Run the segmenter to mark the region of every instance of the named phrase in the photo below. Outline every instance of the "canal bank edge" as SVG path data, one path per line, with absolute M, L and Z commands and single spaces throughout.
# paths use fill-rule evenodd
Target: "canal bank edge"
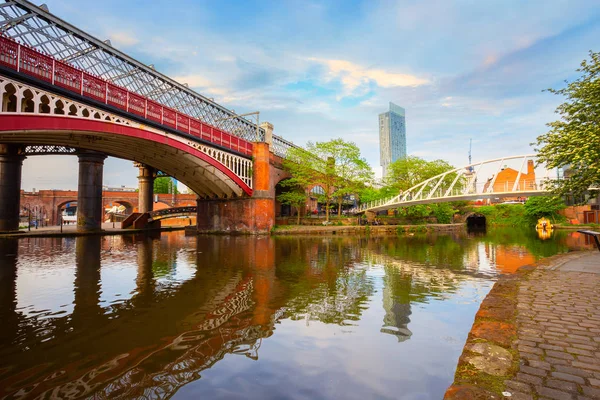
M 542 259 L 533 265 L 526 265 L 519 268 L 515 274 L 507 275 L 501 275 L 482 303 L 477 313 L 472 327 L 457 365 L 454 381 L 445 393 L 444 400 L 497 399 L 504 399 L 509 398 L 520 399 L 518 391 L 514 389 L 513 380 L 520 368 L 520 357 L 518 349 L 517 324 L 518 306 L 517 297 L 520 285 L 537 267 L 556 268 L 571 260 L 580 256 L 582 252 L 572 252 Z
M 275 226 L 271 231 L 271 235 L 334 235 L 338 234 L 343 235 L 364 234 L 362 235 L 373 234 L 388 234 L 411 233 L 440 232 L 450 232 L 465 229 L 466 225 L 462 223 L 454 224 L 437 224 L 415 225 L 361 225 L 339 226 L 335 225 L 319 226 L 292 225 L 284 226 Z

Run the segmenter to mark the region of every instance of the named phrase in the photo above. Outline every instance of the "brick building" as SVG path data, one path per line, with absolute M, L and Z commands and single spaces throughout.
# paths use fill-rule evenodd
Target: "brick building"
M 527 163 L 527 171 L 519 173 L 519 171 L 512 168 L 506 167 L 499 172 L 494 181 L 494 176 L 488 179 L 488 180 L 484 186 L 484 192 L 486 192 L 493 181 L 493 193 L 511 192 L 518 178 L 518 183 L 516 189 L 521 191 L 536 188 L 536 180 L 534 163 L 531 159 Z M 506 200 L 509 198 L 505 197 L 503 198 Z

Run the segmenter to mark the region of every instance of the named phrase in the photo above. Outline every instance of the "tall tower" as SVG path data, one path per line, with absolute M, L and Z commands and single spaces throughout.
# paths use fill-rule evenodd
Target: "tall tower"
M 390 101 L 389 106 L 389 111 L 379 114 L 380 159 L 380 163 L 383 168 L 383 178 L 387 176 L 389 164 L 401 158 L 406 158 L 406 135 L 405 112 L 404 108 L 398 106 Z

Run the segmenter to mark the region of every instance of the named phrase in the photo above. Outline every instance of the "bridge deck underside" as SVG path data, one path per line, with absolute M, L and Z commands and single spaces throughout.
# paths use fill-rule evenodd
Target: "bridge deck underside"
M 532 190 L 528 191 L 513 191 L 507 192 L 485 193 L 461 195 L 427 199 L 421 199 L 396 203 L 384 204 L 380 206 L 370 208 L 363 211 L 369 211 L 376 212 L 417 205 L 440 203 L 459 201 L 471 201 L 479 199 L 492 199 L 510 197 L 510 198 L 517 197 L 524 197 L 537 196 L 550 195 L 550 192 L 539 190 Z
M 70 130 L 24 130 L 22 131 L 6 131 L 0 132 L 0 142 L 9 143 L 45 145 L 61 145 L 101 152 L 114 157 L 130 160 L 152 166 L 163 171 L 183 183 L 200 196 L 210 198 L 226 198 L 242 196 L 243 192 L 239 185 L 229 177 L 209 163 L 191 154 L 171 146 L 153 141 L 102 132 L 94 132 Z M 0 116 L 0 125 L 3 120 Z

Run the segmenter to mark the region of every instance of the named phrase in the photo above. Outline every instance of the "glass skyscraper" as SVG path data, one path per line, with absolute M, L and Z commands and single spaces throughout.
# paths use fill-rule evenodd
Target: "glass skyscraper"
M 389 106 L 389 111 L 379 115 L 380 158 L 380 162 L 383 169 L 383 177 L 387 177 L 388 168 L 389 164 L 401 158 L 406 158 L 406 136 L 405 113 L 404 108 L 398 106 L 390 101 Z

